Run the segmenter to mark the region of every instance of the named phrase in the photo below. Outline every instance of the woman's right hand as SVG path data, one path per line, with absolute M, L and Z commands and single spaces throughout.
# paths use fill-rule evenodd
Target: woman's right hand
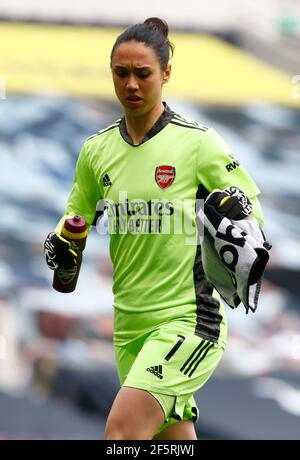
M 60 235 L 54 232 L 48 233 L 48 235 L 44 243 L 44 255 L 48 266 L 51 270 L 62 269 L 70 269 L 74 268 L 77 264 L 77 255 L 75 251 L 71 248 L 71 243 Z

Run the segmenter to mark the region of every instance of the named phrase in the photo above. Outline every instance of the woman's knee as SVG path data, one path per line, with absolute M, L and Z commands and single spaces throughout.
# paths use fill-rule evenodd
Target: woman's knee
M 126 423 L 125 416 L 115 416 L 113 415 L 108 417 L 105 429 L 105 440 L 126 440 L 135 439 L 133 430 L 130 426 L 130 423 Z

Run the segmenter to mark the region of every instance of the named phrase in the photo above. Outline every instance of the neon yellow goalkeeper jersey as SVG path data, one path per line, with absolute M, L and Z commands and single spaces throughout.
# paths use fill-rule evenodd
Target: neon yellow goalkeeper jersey
M 89 225 L 96 224 L 99 231 L 104 232 L 103 220 L 97 219 L 105 208 L 108 216 L 110 239 L 110 253 L 114 268 L 113 285 L 115 316 L 115 344 L 121 345 L 129 342 L 167 322 L 182 319 L 194 323 L 195 334 L 207 340 L 224 345 L 226 338 L 226 319 L 223 305 L 213 293 L 213 287 L 207 281 L 203 272 L 198 234 L 201 230 L 197 223 L 195 208 L 198 200 L 203 199 L 215 188 L 223 189 L 233 185 L 239 188 L 254 202 L 255 214 L 261 220 L 259 202 L 254 198 L 259 194 L 259 190 L 249 175 L 234 157 L 228 147 L 214 130 L 184 118 L 173 112 L 165 104 L 165 111 L 139 145 L 133 145 L 123 118 L 88 139 L 81 150 L 76 167 L 76 175 L 64 216 L 78 214 L 85 217 Z

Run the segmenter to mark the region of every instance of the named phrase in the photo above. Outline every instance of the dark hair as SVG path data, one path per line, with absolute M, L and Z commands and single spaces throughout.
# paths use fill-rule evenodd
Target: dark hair
M 170 55 L 173 56 L 174 50 L 174 45 L 168 40 L 168 24 L 162 19 L 155 17 L 147 18 L 143 23 L 136 24 L 126 29 L 122 34 L 118 36 L 111 52 L 110 61 L 112 63 L 112 57 L 117 47 L 121 44 L 132 40 L 143 43 L 147 46 L 153 48 L 161 64 L 162 70 L 165 70 L 168 64 Z

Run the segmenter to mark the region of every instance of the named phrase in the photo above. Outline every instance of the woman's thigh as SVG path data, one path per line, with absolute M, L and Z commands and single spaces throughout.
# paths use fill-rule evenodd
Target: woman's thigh
M 194 334 L 195 329 L 190 325 L 180 321 L 173 321 L 160 327 L 147 336 L 144 342 L 138 344 L 135 349 L 132 343 L 129 347 L 122 347 L 116 350 L 117 364 L 122 387 L 137 388 L 147 391 L 156 398 L 163 410 L 166 419 L 158 432 L 161 432 L 174 423 L 183 420 L 190 420 L 195 422 L 198 416 L 198 410 L 194 401 L 193 394 L 206 383 L 216 368 L 223 354 L 223 349 L 216 343 L 210 342 Z

